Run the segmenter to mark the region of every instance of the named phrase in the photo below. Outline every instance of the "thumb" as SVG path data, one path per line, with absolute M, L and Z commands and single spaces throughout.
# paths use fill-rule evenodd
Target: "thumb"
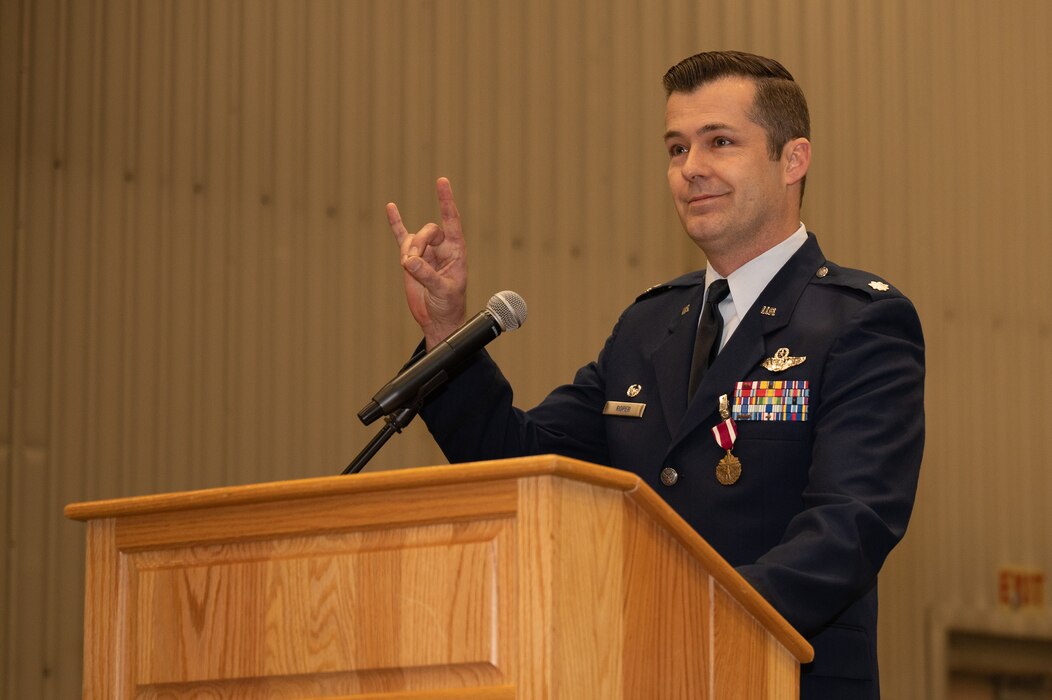
M 440 277 L 430 264 L 421 257 L 416 255 L 408 255 L 403 262 L 403 267 L 407 273 L 411 276 L 428 291 L 433 293 L 438 291 L 441 283 Z

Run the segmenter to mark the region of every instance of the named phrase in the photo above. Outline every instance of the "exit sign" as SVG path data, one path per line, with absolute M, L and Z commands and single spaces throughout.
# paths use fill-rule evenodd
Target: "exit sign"
M 1013 610 L 1044 610 L 1046 601 L 1045 588 L 1046 577 L 1043 570 L 1035 569 L 1008 567 L 1002 567 L 998 573 L 998 602 L 1000 606 Z

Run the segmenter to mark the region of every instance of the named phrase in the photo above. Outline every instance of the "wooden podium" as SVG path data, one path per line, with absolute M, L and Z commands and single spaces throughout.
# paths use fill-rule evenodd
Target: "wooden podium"
M 812 648 L 690 527 L 635 475 L 553 456 L 284 482 L 69 505 L 66 516 L 88 522 L 85 628 L 84 697 L 92 699 L 271 698 L 608 700 L 798 698 L 799 663 L 811 660 Z

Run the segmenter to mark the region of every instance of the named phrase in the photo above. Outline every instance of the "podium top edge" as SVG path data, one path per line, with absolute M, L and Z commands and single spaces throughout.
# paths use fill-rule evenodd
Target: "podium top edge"
M 540 455 L 528 457 L 449 465 L 440 465 L 360 473 L 355 475 L 319 477 L 118 498 L 68 504 L 63 511 L 67 518 L 80 521 L 185 510 L 267 502 L 279 499 L 297 499 L 411 488 L 496 481 L 543 475 L 552 475 L 595 484 L 622 491 L 634 491 L 642 483 L 638 475 L 556 455 Z

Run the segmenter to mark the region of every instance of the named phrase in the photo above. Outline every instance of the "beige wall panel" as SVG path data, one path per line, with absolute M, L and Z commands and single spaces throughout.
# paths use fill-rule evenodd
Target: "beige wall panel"
M 0 542 L 7 543 L 12 541 L 9 515 L 15 504 L 15 479 L 13 445 L 17 397 L 14 360 L 16 352 L 16 255 L 21 237 L 17 235 L 20 194 L 20 161 L 27 145 L 21 137 L 25 123 L 23 91 L 24 83 L 19 69 L 23 49 L 22 28 L 25 13 L 22 3 L 9 0 L 0 3 Z M 0 552 L 0 672 L 9 667 L 15 634 L 10 604 L 10 595 L 14 560 L 11 547 L 3 546 Z M 0 695 L 5 695 L 10 681 L 0 681 Z
M 47 343 L 49 329 L 47 315 L 50 290 L 47 268 L 52 249 L 50 208 L 52 167 L 39 161 L 47 158 L 47 139 L 56 130 L 53 118 L 55 91 L 21 76 L 13 99 L 18 111 L 17 134 L 9 163 L 19 167 L 14 191 L 3 196 L 3 201 L 14 205 L 5 224 L 14 224 L 3 239 L 13 244 L 4 251 L 11 256 L 5 263 L 4 298 L 9 304 L 4 317 L 10 324 L 3 333 L 11 341 L 5 353 L 11 383 L 6 386 L 4 435 L 8 436 L 10 461 L 5 464 L 4 542 L 5 616 L 4 665 L 25 664 L 40 669 L 54 656 L 48 648 L 47 617 L 41 614 L 45 611 L 48 533 L 56 521 L 47 514 L 48 494 L 52 481 L 50 456 L 44 443 L 47 419 L 47 357 L 31 352 L 33 346 Z M 45 75 L 54 65 L 53 58 L 40 52 L 26 36 L 41 37 L 51 30 L 47 23 L 37 22 L 28 8 L 17 8 L 26 14 L 4 12 L 22 30 L 19 61 L 39 66 Z M 39 673 L 24 686 L 32 697 L 44 687 L 44 678 Z M 38 161 L 32 178 L 24 178 L 27 161 Z M 23 127 L 35 120 L 43 122 L 44 128 L 33 132 Z M 37 226 L 43 235 L 29 239 L 23 232 Z M 4 677 L 5 690 L 14 691 L 21 685 Z M 26 295 L 26 288 L 36 288 L 37 295 Z M 31 221 L 26 214 L 36 212 Z
M 335 473 L 377 430 L 360 426 L 354 414 L 406 359 L 419 335 L 406 310 L 384 203 L 396 200 L 410 230 L 438 218 L 433 186 L 439 174 L 452 178 L 471 247 L 470 310 L 503 288 L 519 291 L 531 307 L 525 327 L 491 346 L 526 407 L 595 356 L 621 309 L 645 288 L 704 263 L 675 220 L 664 179 L 662 74 L 671 63 L 696 50 L 733 47 L 779 56 L 800 80 L 812 104 L 814 155 L 803 216 L 833 260 L 877 271 L 914 298 L 928 340 L 928 440 L 920 496 L 909 535 L 882 575 L 881 657 L 884 698 L 927 698 L 926 618 L 932 610 L 995 611 L 996 568 L 1004 563 L 1052 569 L 1052 472 L 1045 463 L 1050 370 L 1044 358 L 1050 335 L 1052 191 L 1052 133 L 1049 129 L 1052 6 L 1040 0 L 988 4 L 979 0 L 609 1 L 385 0 L 256 1 L 0 0 L 0 452 L 2 575 L 0 579 L 0 692 L 6 697 L 68 698 L 79 685 L 83 530 L 61 520 L 61 505 L 76 500 Z M 382 469 L 442 461 L 422 424 L 391 441 L 369 468 Z
M 1041 454 L 1049 413 L 1033 396 L 1048 392 L 1049 376 L 1039 355 L 1047 332 L 1049 282 L 1040 262 L 1047 251 L 1048 210 L 1021 202 L 1040 199 L 1040 175 L 1027 165 L 1047 160 L 1050 143 L 1037 115 L 1050 96 L 1046 85 L 1015 79 L 1016 65 L 1048 66 L 1049 56 L 1038 39 L 1048 26 L 1047 10 L 1034 3 L 1012 4 L 1010 12 L 968 4 L 969 13 L 941 2 L 930 13 L 907 8 L 906 35 L 907 49 L 907 152 L 903 177 L 917 181 L 905 194 L 906 215 L 893 222 L 910 238 L 885 254 L 908 253 L 910 260 L 890 260 L 920 308 L 929 344 L 928 450 L 917 513 L 910 535 L 884 575 L 883 660 L 899 672 L 884 682 L 891 697 L 923 697 L 925 649 L 917 632 L 928 608 L 936 605 L 956 612 L 995 609 L 996 568 L 1006 562 L 1049 568 L 1051 522 L 1041 505 L 1051 492 Z

